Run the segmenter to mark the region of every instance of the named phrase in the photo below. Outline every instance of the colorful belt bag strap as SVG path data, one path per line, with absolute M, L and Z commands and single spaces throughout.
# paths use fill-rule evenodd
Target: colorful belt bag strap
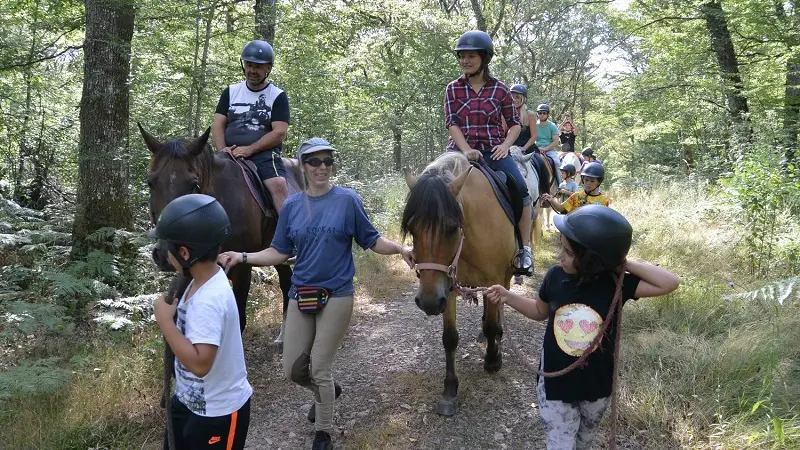
M 297 304 L 300 311 L 309 314 L 315 314 L 323 309 L 326 305 L 331 295 L 331 292 L 325 288 L 317 287 L 296 287 L 297 297 Z

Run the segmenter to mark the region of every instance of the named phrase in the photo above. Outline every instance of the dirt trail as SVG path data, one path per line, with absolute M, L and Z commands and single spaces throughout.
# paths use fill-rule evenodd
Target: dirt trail
M 460 378 L 459 409 L 453 418 L 441 417 L 435 413 L 444 378 L 444 356 L 441 341 L 442 317 L 427 317 L 413 303 L 414 284 L 405 292 L 391 300 L 374 299 L 368 302 L 357 299 L 356 312 L 337 359 L 334 376 L 343 385 L 344 391 L 336 406 L 335 422 L 342 432 L 334 436 L 335 447 L 349 449 L 544 449 L 543 433 L 538 417 L 533 374 L 517 357 L 510 345 L 517 345 L 524 355 L 537 355 L 544 324 L 534 323 L 509 309 L 506 314 L 506 337 L 503 350 L 504 366 L 500 373 L 490 374 L 483 371 L 483 348 L 475 339 L 480 328 L 481 308 L 460 300 L 458 323 L 460 338 L 457 360 L 457 372 Z M 305 419 L 312 398 L 308 392 L 286 381 L 283 376 L 280 358 L 270 342 L 247 342 L 248 368 L 255 391 L 247 449 L 306 449 L 311 447 L 314 426 Z M 516 287 L 517 292 L 524 292 L 524 287 Z

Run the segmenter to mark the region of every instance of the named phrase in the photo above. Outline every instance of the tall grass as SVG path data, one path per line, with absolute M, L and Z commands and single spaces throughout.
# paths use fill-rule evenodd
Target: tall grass
M 621 419 L 630 431 L 635 431 L 647 448 L 800 448 L 800 424 L 797 398 L 800 394 L 800 349 L 797 344 L 800 333 L 800 303 L 791 300 L 780 306 L 778 299 L 763 296 L 755 300 L 741 298 L 725 299 L 733 292 L 755 288 L 766 280 L 748 279 L 748 259 L 743 250 L 739 233 L 733 225 L 737 209 L 707 193 L 703 187 L 686 183 L 673 183 L 644 189 L 618 189 L 613 192 L 613 206 L 625 215 L 634 226 L 634 243 L 631 256 L 660 264 L 682 276 L 682 285 L 677 291 L 665 297 L 632 302 L 625 308 L 621 396 L 622 400 Z

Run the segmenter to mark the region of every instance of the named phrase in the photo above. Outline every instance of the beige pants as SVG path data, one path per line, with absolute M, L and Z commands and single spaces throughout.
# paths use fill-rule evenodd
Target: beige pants
M 349 326 L 353 310 L 354 300 L 352 296 L 330 298 L 325 308 L 313 316 L 299 311 L 296 300 L 290 300 L 287 311 L 283 356 L 283 365 L 285 374 L 288 379 L 309 389 L 314 395 L 316 406 L 316 429 L 333 433 L 334 389 L 332 374 L 332 366 L 334 358 Z

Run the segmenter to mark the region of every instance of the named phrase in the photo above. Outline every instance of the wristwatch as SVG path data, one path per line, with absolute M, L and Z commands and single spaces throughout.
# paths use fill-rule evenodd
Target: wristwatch
M 246 252 L 242 252 L 242 263 L 247 263 L 247 254 Z

